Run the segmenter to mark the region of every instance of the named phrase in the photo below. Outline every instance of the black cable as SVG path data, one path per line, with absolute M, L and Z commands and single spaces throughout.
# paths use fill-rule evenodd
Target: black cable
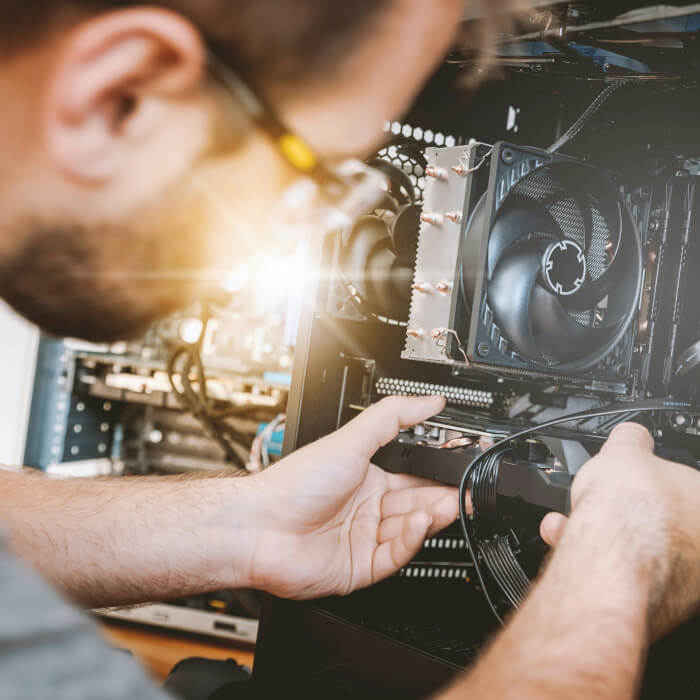
M 199 398 L 192 388 L 188 377 L 192 364 L 192 349 L 188 346 L 180 346 L 173 351 L 168 361 L 168 376 L 173 391 L 182 408 L 191 413 L 202 424 L 209 434 L 220 446 L 224 451 L 225 455 L 240 469 L 245 469 L 245 463 L 235 449 L 236 444 L 242 449 L 247 450 L 240 439 L 240 435 L 228 426 L 224 427 L 212 417 L 208 415 L 205 407 L 201 405 Z M 182 391 L 176 385 L 174 379 L 178 359 L 183 356 L 187 359 L 179 373 Z
M 504 623 L 488 590 L 479 562 L 478 554 L 474 547 L 470 531 L 469 518 L 466 509 L 466 498 L 469 481 L 476 468 L 487 458 L 516 440 L 561 424 L 579 420 L 618 415 L 661 412 L 686 411 L 692 408 L 689 403 L 664 399 L 633 402 L 626 405 L 616 404 L 603 409 L 592 409 L 557 418 L 539 425 L 522 430 L 498 442 L 473 459 L 465 471 L 460 481 L 459 494 L 460 523 L 470 556 L 473 562 L 478 580 L 491 611 L 499 622 Z
M 237 431 L 231 426 L 221 421 L 222 414 L 211 406 L 206 390 L 202 390 L 202 385 L 206 384 L 207 380 L 200 354 L 193 347 L 184 347 L 187 359 L 180 371 L 181 383 L 186 394 L 192 405 L 196 406 L 198 412 L 202 412 L 209 420 L 214 421 L 233 437 L 238 442 L 245 441 L 245 435 Z M 198 391 L 194 392 L 189 375 L 194 367 L 197 374 Z
M 477 547 L 478 552 L 482 558 L 484 564 L 491 573 L 496 566 L 492 560 L 492 554 L 490 546 L 490 542 L 484 542 Z M 501 591 L 511 605 L 515 606 L 516 594 L 510 587 L 508 580 L 503 580 L 498 582 Z
M 519 607 L 526 596 L 530 586 L 530 581 L 517 560 L 512 550 L 507 537 L 499 536 L 495 538 L 493 550 L 494 558 L 497 565 L 495 569 L 492 573 L 498 582 L 498 576 L 504 577 L 508 576 L 515 591 L 514 599 L 511 602 L 514 607 Z
M 482 555 L 488 569 L 506 596 L 513 607 L 517 607 L 522 599 L 520 588 L 516 579 L 512 572 L 505 563 L 499 548 L 499 536 L 495 536 L 493 540 L 488 540 L 483 542 L 478 545 L 478 550 Z
M 639 84 L 641 81 L 635 78 L 628 78 L 615 81 L 610 84 L 605 88 L 566 132 L 553 144 L 546 150 L 550 153 L 556 153 L 581 133 L 592 117 L 601 109 L 611 96 L 623 87 L 634 84 Z
M 508 579 L 514 592 L 510 601 L 512 606 L 516 608 L 521 605 L 527 593 L 529 586 L 523 587 L 523 582 L 519 580 L 517 567 L 513 566 L 512 557 L 512 551 L 510 559 L 503 550 L 501 541 L 497 540 L 494 544 L 493 551 L 493 556 L 495 567 L 491 573 L 498 583 L 499 579 Z
M 512 548 L 508 536 L 500 537 L 497 542 L 497 552 L 503 568 L 508 571 L 515 581 L 518 595 L 516 606 L 517 608 L 523 602 L 529 590 L 531 583 L 529 578 L 517 558 Z

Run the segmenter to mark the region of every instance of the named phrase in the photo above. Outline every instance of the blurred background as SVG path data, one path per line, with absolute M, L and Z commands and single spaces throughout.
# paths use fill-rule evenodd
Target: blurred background
M 107 345 L 96 345 L 68 338 L 55 338 L 40 333 L 4 305 L 0 307 L 0 381 L 0 464 L 36 468 L 55 478 L 75 478 L 186 474 L 204 471 L 252 474 L 280 460 L 297 328 L 305 276 L 306 245 L 302 243 L 288 254 L 265 250 L 230 271 L 215 302 L 200 303 L 160 321 L 138 339 Z M 103 616 L 240 642 L 255 643 L 260 600 L 256 592 L 223 592 L 139 608 L 98 611 Z

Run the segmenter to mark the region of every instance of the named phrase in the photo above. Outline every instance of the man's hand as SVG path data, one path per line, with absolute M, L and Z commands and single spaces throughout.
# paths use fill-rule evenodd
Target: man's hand
M 348 592 L 391 575 L 414 557 L 427 537 L 450 524 L 458 514 L 456 491 L 408 476 L 390 475 L 369 463 L 373 453 L 403 428 L 422 421 L 443 409 L 443 398 L 394 398 L 383 401 L 334 434 L 290 456 L 271 469 L 253 477 L 235 479 L 225 473 L 189 477 L 141 477 L 112 480 L 63 481 L 0 471 L 0 521 L 9 527 L 13 550 L 33 563 L 65 593 L 91 607 L 161 600 L 228 588 L 260 588 L 281 596 L 305 598 Z
M 262 474 L 238 482 L 247 487 L 255 505 L 251 533 L 255 538 L 251 569 L 252 585 L 282 597 L 305 599 L 335 594 L 346 594 L 390 576 L 416 556 L 426 538 L 448 526 L 458 516 L 458 496 L 455 489 L 436 485 L 411 476 L 388 474 L 369 462 L 379 448 L 394 438 L 400 430 L 425 420 L 442 410 L 445 401 L 440 398 L 388 398 L 369 409 L 339 431 L 297 452 Z
M 700 595 L 700 472 L 654 457 L 652 437 L 640 425 L 628 424 L 617 427 L 599 455 L 583 467 L 573 484 L 571 518 L 548 514 L 541 527 L 543 537 L 557 548 L 522 608 L 518 610 L 472 671 L 443 696 L 444 700 L 484 697 L 535 700 L 551 698 L 615 700 L 637 697 L 649 643 L 697 611 Z
M 654 442 L 649 433 L 640 425 L 631 423 L 617 426 L 598 456 L 585 465 L 574 481 L 572 492 L 572 516 L 581 521 L 589 518 L 592 529 L 606 531 L 606 539 L 599 543 L 600 548 L 625 543 L 619 565 L 630 567 L 639 580 L 648 584 L 650 630 L 654 637 L 664 635 L 700 608 L 700 472 L 688 467 L 660 459 L 653 454 Z M 567 535 L 567 519 L 557 514 L 550 514 L 543 521 L 541 531 L 543 538 L 553 545 L 558 545 Z

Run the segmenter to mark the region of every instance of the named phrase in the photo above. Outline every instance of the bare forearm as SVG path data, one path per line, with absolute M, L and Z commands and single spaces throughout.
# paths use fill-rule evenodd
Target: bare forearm
M 35 475 L 0 472 L 0 521 L 9 527 L 12 548 L 21 556 L 32 563 L 50 580 L 70 596 L 88 606 L 116 605 L 168 598 L 225 587 L 246 587 L 250 558 L 250 545 L 245 514 L 246 498 L 240 493 L 243 480 L 231 478 L 209 479 L 146 478 L 85 481 L 58 481 Z M 221 543 L 227 543 L 225 555 Z
M 648 594 L 637 575 L 621 561 L 625 554 L 598 551 L 598 545 L 606 540 L 593 532 L 575 533 L 576 526 L 585 524 L 571 522 L 571 530 L 528 600 L 470 674 L 444 696 L 445 700 L 488 697 L 500 700 L 504 698 L 581 700 L 592 697 L 613 700 L 635 697 L 647 649 L 647 620 Z

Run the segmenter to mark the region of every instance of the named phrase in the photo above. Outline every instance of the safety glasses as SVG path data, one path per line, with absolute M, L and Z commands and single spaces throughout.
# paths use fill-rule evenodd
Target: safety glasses
M 324 161 L 305 140 L 287 128 L 271 106 L 252 89 L 238 74 L 235 70 L 210 50 L 207 59 L 210 73 L 220 86 L 233 97 L 253 123 L 256 128 L 270 140 L 282 160 L 299 174 L 299 179 L 283 194 L 286 222 L 280 222 L 280 226 L 319 228 L 325 233 L 352 225 L 358 218 L 375 208 L 382 200 L 387 188 L 387 182 L 382 174 L 359 160 L 349 159 L 332 166 Z

